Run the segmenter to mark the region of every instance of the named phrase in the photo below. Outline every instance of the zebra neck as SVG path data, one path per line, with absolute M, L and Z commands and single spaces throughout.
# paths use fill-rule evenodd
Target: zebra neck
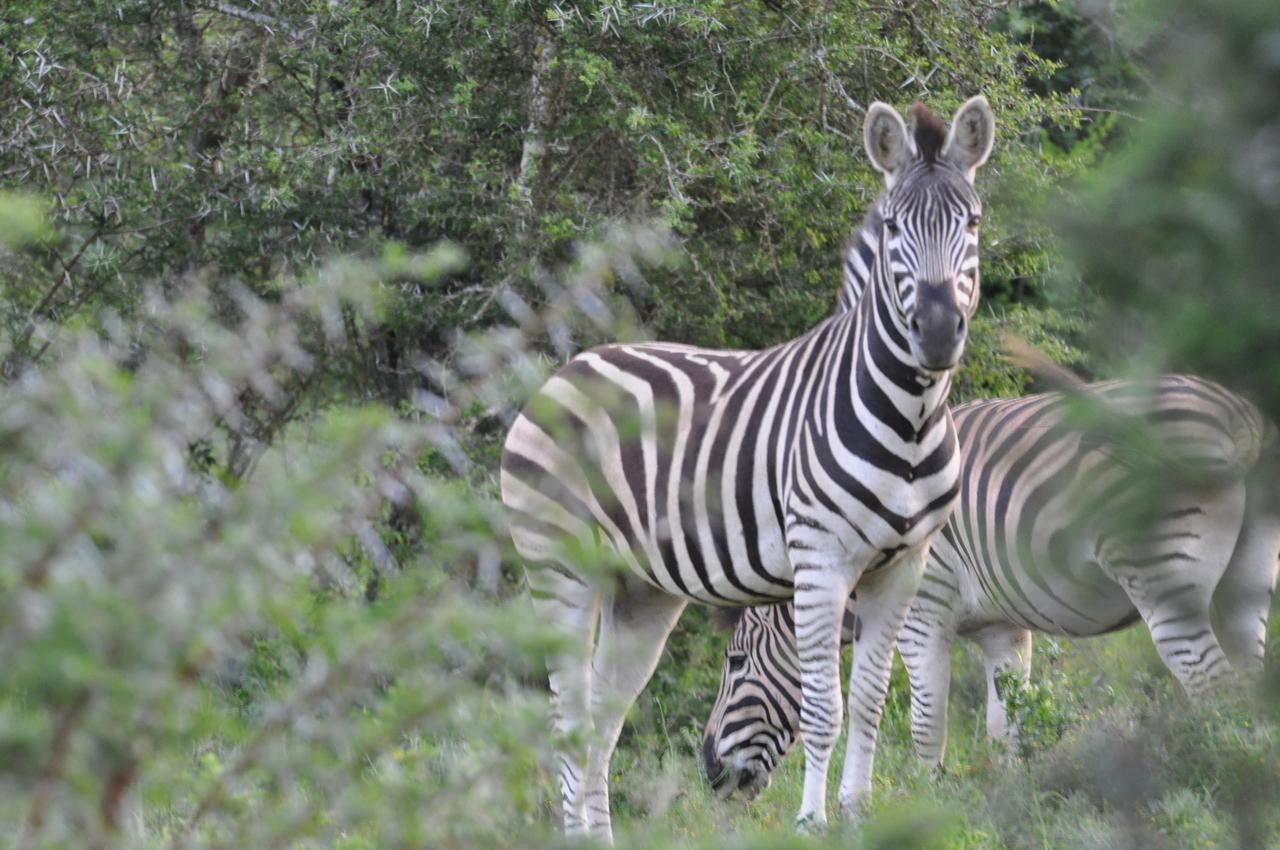
M 882 221 L 878 200 L 870 209 L 861 226 L 845 244 L 842 266 L 842 285 L 838 300 L 837 314 L 847 312 L 859 303 L 877 263 L 879 243 L 879 233 Z

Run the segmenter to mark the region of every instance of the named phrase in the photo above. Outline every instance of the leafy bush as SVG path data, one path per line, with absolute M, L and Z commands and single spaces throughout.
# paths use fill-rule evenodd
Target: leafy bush
M 1148 100 L 1128 145 L 1087 175 L 1079 198 L 1062 203 L 1058 216 L 1075 272 L 1106 300 L 1095 330 L 1094 347 L 1122 369 L 1183 370 L 1219 379 L 1253 399 L 1273 419 L 1280 418 L 1280 332 L 1272 318 L 1280 309 L 1274 272 L 1280 259 L 1274 234 L 1280 221 L 1276 200 L 1280 170 L 1275 115 L 1280 104 L 1280 11 L 1275 4 L 1233 0 L 1227 3 L 1150 3 L 1151 21 L 1169 21 L 1152 36 L 1156 58 L 1152 75 L 1161 95 Z
M 1003 698 L 1010 728 L 1016 730 L 1013 742 L 1018 756 L 1026 760 L 1054 746 L 1072 726 L 1079 722 L 1078 712 L 1071 704 L 1071 694 L 1055 661 L 1061 653 L 1060 646 L 1051 639 L 1041 639 L 1037 644 L 1040 666 L 1048 667 L 1049 673 L 1025 682 L 1015 671 L 999 671 L 996 676 L 996 688 Z
M 108 333 L 58 332 L 52 356 L 9 386 L 0 420 L 0 585 L 0 754 L 0 825 L 21 847 L 144 842 L 155 846 L 377 846 L 449 842 L 503 843 L 512 823 L 537 820 L 544 699 L 518 686 L 558 641 L 523 607 L 478 599 L 452 581 L 456 561 L 496 534 L 493 507 L 415 469 L 433 434 L 374 405 L 333 406 L 298 417 L 286 408 L 288 382 L 305 378 L 320 352 L 348 344 L 347 327 L 375 319 L 381 282 L 391 274 L 433 277 L 457 259 L 445 250 L 392 263 L 334 263 L 300 285 L 285 287 L 274 305 L 237 291 L 232 321 L 196 290 L 146 296 L 146 323 L 103 322 Z M 351 547 L 396 507 L 416 504 L 430 546 L 405 565 L 386 564 L 376 602 L 367 602 L 360 560 L 386 554 Z M 243 421 L 270 410 L 288 421 L 235 477 L 213 474 L 193 447 L 237 441 Z
M 981 89 L 1001 115 L 992 188 L 1034 198 L 1081 163 L 1056 157 L 1040 142 L 1041 125 L 1070 129 L 1081 123 L 1062 86 L 1043 85 L 1058 69 L 986 4 L 920 11 L 903 6 L 671 0 L 655 3 L 470 0 L 406 4 L 226 3 L 83 3 L 66 0 L 22 0 L 0 9 L 1 124 L 0 184 L 48 196 L 60 236 L 11 265 L 2 280 L 0 322 L 19 329 L 30 314 L 57 322 L 94 321 L 105 307 L 128 319 L 142 305 L 140 280 L 169 280 L 204 269 L 214 285 L 233 278 L 270 301 L 279 277 L 302 272 L 336 250 L 377 256 L 389 242 L 421 250 L 446 237 L 469 253 L 468 268 L 448 278 L 395 284 L 386 310 L 344 354 L 350 390 L 397 404 L 413 396 L 416 357 L 448 358 L 455 330 L 487 327 L 502 317 L 499 294 L 512 289 L 536 308 L 549 270 L 571 259 L 578 239 L 601 239 L 617 221 L 659 220 L 677 231 L 687 264 L 628 297 L 657 336 L 716 346 L 761 347 L 800 333 L 831 309 L 838 283 L 838 251 L 880 186 L 861 150 L 861 112 L 876 98 L 901 104 L 919 97 L 943 112 Z M 1036 290 L 1050 235 L 1007 203 L 992 204 L 985 277 L 992 292 Z M 38 346 L 19 345 L 13 356 L 38 359 Z

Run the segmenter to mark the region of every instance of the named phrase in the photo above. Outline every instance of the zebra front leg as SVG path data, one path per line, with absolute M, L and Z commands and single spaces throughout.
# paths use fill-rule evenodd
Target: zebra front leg
M 1003 743 L 1008 754 L 1017 752 L 1019 730 L 1009 717 L 1008 699 L 1010 695 L 1009 686 L 1020 687 L 1028 683 L 1031 667 L 1032 636 L 1029 630 L 1008 624 L 994 624 L 978 631 L 974 636 L 982 650 L 987 684 L 986 725 L 988 738 Z
M 916 756 L 936 773 L 941 771 L 947 740 L 947 717 L 951 676 L 950 657 L 954 634 L 948 611 L 934 611 L 935 605 L 918 595 L 910 608 L 898 638 L 898 651 L 906 669 L 910 685 L 911 731 Z
M 651 677 L 670 634 L 686 605 L 686 601 L 634 581 L 627 588 L 604 600 L 592 675 L 592 719 L 597 739 L 590 752 L 587 771 L 586 803 L 589 833 L 612 844 L 609 787 L 609 767 L 627 712 Z
M 831 755 L 843 722 L 839 668 L 840 636 L 846 605 L 851 591 L 848 571 L 834 565 L 824 567 L 797 565 L 795 579 L 795 629 L 799 662 L 802 698 L 799 727 L 805 758 L 805 769 L 802 801 L 797 823 L 804 829 L 819 830 L 827 825 L 826 806 L 827 779 Z
M 842 813 L 849 819 L 857 819 L 869 798 L 878 730 L 888 688 L 894 649 L 909 607 L 919 587 L 927 553 L 927 545 L 904 553 L 896 561 L 865 577 L 856 585 L 858 618 L 861 625 L 861 633 L 854 647 L 848 694 L 850 717 L 845 762 L 838 798 Z

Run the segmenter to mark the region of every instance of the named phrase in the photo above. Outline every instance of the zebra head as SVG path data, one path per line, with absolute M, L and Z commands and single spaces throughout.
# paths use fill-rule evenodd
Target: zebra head
M 704 731 L 703 767 L 716 795 L 723 799 L 740 790 L 748 800 L 770 784 L 772 771 L 797 740 L 802 697 L 798 653 L 795 636 L 793 604 L 787 603 L 740 609 L 726 609 L 718 620 L 733 631 L 725 650 L 720 689 Z M 856 626 L 852 596 L 845 611 L 841 640 L 844 646 L 853 642 Z
M 888 336 L 908 352 L 918 367 L 927 372 L 946 371 L 957 365 L 966 340 L 968 321 L 976 309 L 979 296 L 978 236 L 982 205 L 973 185 L 977 169 L 988 159 L 994 140 L 994 117 L 986 98 L 976 95 L 956 112 L 950 130 L 920 102 L 913 107 L 913 133 L 895 109 L 877 100 L 868 110 L 864 126 L 865 145 L 873 166 L 884 175 L 886 190 L 877 203 L 880 234 L 873 280 L 880 281 L 891 309 L 880 315 Z

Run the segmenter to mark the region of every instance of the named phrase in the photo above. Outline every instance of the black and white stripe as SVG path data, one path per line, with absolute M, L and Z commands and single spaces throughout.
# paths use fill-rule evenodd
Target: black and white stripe
M 1148 625 L 1158 652 L 1189 694 L 1210 692 L 1231 670 L 1252 674 L 1261 671 L 1268 615 L 1280 560 L 1280 505 L 1254 465 L 1276 436 L 1252 405 L 1215 384 L 1186 376 L 1167 376 L 1151 383 L 1109 382 L 1088 389 L 1110 412 L 1136 416 L 1154 438 L 1177 450 L 1181 467 L 1208 474 L 1213 485 L 1172 480 L 1146 523 L 1135 523 L 1133 508 L 1151 507 L 1135 482 L 1135 462 L 1118 443 L 1064 427 L 1069 401 L 1057 394 L 970 403 L 953 410 L 963 456 L 962 487 L 958 506 L 932 547 L 922 583 L 898 640 L 912 689 L 912 732 L 919 755 L 932 764 L 940 764 L 945 745 L 951 645 L 958 636 L 978 642 L 984 655 L 988 689 L 987 722 L 991 737 L 1011 739 L 1004 702 L 995 684 L 1000 671 L 1028 675 L 1032 631 L 1080 637 L 1103 634 L 1142 619 Z M 750 608 L 740 619 L 727 649 L 720 694 L 707 725 L 703 756 L 707 774 L 718 791 L 759 788 L 792 743 L 798 726 L 798 690 L 790 674 L 796 657 L 787 605 Z M 858 603 L 851 599 L 846 615 L 851 620 Z
M 856 309 L 834 316 L 800 338 L 760 352 L 718 351 L 661 343 L 605 346 L 579 355 L 548 380 L 510 429 L 502 458 L 501 483 L 516 548 L 526 563 L 533 602 L 546 617 L 565 626 L 591 657 L 570 653 L 551 663 L 558 730 L 589 742 L 585 748 L 562 748 L 560 774 L 566 831 L 610 835 L 607 767 L 626 710 L 650 677 L 669 632 L 688 601 L 734 607 L 795 598 L 806 775 L 800 820 L 824 823 L 828 762 L 843 719 L 838 670 L 840 628 L 848 595 L 858 587 L 864 635 L 854 660 L 848 695 L 852 738 L 840 788 L 841 806 L 851 815 L 870 789 L 871 763 L 895 638 L 919 581 L 928 545 L 952 508 L 958 489 L 959 460 L 946 397 L 977 299 L 978 202 L 972 176 L 989 154 L 994 124 L 985 99 L 974 98 L 959 110 L 952 131 L 918 105 L 914 138 L 891 107 L 875 103 L 867 115 L 867 151 L 887 179 L 879 210 L 878 255 Z

